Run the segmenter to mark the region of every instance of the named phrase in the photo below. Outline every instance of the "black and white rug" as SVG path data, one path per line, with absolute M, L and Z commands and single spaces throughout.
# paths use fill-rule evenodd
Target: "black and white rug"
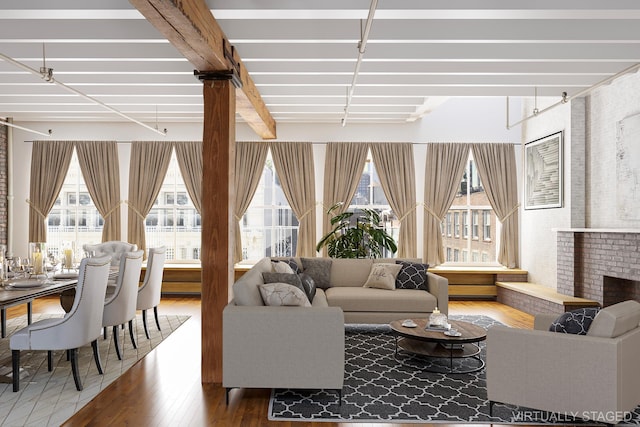
M 345 337 L 345 375 L 342 406 L 338 404 L 337 392 L 330 390 L 301 390 L 281 389 L 273 390 L 270 401 L 268 419 L 279 421 L 385 422 L 426 423 L 580 424 L 582 420 L 564 419 L 552 414 L 499 404 L 495 404 L 490 418 L 484 369 L 474 373 L 450 375 L 425 372 L 424 368 L 437 361 L 423 358 L 407 359 L 403 365 L 394 358 L 395 340 L 388 325 L 347 325 Z M 450 316 L 455 320 L 464 320 L 487 328 L 501 323 L 487 316 Z M 629 424 L 640 424 L 640 411 L 636 410 L 630 417 Z M 481 343 L 481 358 L 485 358 L 484 343 Z

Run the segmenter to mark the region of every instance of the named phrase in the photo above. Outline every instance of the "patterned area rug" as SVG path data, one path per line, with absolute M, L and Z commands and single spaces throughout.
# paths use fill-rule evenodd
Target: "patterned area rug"
M 345 378 L 343 390 L 343 404 L 339 406 L 336 390 L 294 390 L 278 389 L 272 391 L 269 408 L 269 419 L 279 421 L 385 422 L 422 423 L 544 424 L 586 424 L 579 420 L 563 418 L 553 414 L 500 404 L 494 404 L 492 418 L 489 413 L 484 369 L 476 373 L 450 375 L 425 372 L 425 368 L 440 368 L 431 364 L 440 362 L 424 358 L 403 358 L 402 364 L 394 358 L 395 340 L 387 325 L 347 325 L 345 340 Z M 501 323 L 487 316 L 450 316 L 455 320 L 464 320 L 487 328 Z M 640 425 L 640 410 L 636 409 L 629 417 L 629 424 Z M 481 358 L 485 358 L 484 343 L 481 343 Z M 472 360 L 466 368 L 473 367 L 476 362 Z
M 60 425 L 138 361 L 158 345 L 187 320 L 191 316 L 159 316 L 161 331 L 158 331 L 152 314 L 148 313 L 150 341 L 145 336 L 140 313 L 136 320 L 137 350 L 133 348 L 129 338 L 128 329 L 120 330 L 119 341 L 123 359 L 118 361 L 110 328 L 108 338 L 98 340 L 104 375 L 98 374 L 90 344 L 79 349 L 79 369 L 82 377 L 83 391 L 78 392 L 75 387 L 70 362 L 66 360 L 66 351 L 54 351 L 54 370 L 47 372 L 47 351 L 21 351 L 21 377 L 20 392 L 12 392 L 11 375 L 11 352 L 9 348 L 9 336 L 15 331 L 26 326 L 26 316 L 9 319 L 7 323 L 7 338 L 0 340 L 0 426 L 21 426 L 25 425 L 52 426 Z M 56 316 L 34 314 L 33 321 Z

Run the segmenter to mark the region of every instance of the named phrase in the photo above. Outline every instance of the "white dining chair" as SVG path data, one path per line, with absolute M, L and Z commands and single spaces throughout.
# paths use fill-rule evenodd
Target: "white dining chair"
M 62 350 L 67 350 L 71 363 L 73 376 L 77 390 L 81 392 L 83 388 L 78 369 L 78 348 L 91 343 L 93 349 L 94 359 L 99 373 L 103 374 L 97 343 L 97 338 L 101 335 L 103 309 L 110 264 L 110 257 L 101 257 L 97 258 L 86 258 L 81 261 L 75 299 L 70 311 L 61 318 L 55 318 L 38 321 L 19 330 L 10 337 L 10 347 L 12 351 L 12 366 L 13 392 L 19 392 L 20 350 L 48 350 L 48 371 L 53 370 L 53 351 Z
M 148 340 L 150 338 L 147 323 L 146 314 L 146 310 L 153 308 L 156 325 L 159 331 L 161 330 L 158 317 L 157 306 L 160 304 L 163 273 L 164 268 L 166 247 L 150 248 L 148 254 L 148 260 L 143 285 L 138 289 L 137 304 L 137 310 L 142 310 L 142 316 L 145 334 Z
M 133 252 L 129 252 L 122 254 L 120 258 L 119 271 L 114 290 L 112 294 L 107 294 L 104 305 L 102 324 L 106 338 L 106 327 L 112 327 L 115 348 L 118 359 L 122 360 L 121 352 L 119 342 L 119 326 L 128 323 L 129 333 L 133 347 L 137 348 L 133 330 L 133 320 L 136 315 L 136 309 L 138 289 L 144 251 L 141 250 Z

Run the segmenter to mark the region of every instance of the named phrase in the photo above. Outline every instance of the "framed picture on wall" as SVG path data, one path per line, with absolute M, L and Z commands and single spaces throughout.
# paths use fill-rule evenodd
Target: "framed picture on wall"
M 525 144 L 525 153 L 524 209 L 542 209 L 563 207 L 563 132 L 561 131 Z

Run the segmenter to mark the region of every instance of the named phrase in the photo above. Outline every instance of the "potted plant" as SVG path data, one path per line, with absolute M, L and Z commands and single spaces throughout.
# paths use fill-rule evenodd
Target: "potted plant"
M 323 236 L 316 246 L 317 252 L 326 246 L 329 256 L 333 258 L 378 258 L 382 256 L 382 250 L 386 249 L 393 253 L 397 252 L 397 246 L 392 236 L 387 233 L 380 224 L 381 222 L 380 215 L 372 209 L 362 209 L 362 213 L 348 212 L 339 213 L 332 216 L 330 222 L 333 229 Z M 328 209 L 327 214 L 331 215 L 345 203 L 339 202 Z M 351 218 L 356 215 L 354 225 Z

